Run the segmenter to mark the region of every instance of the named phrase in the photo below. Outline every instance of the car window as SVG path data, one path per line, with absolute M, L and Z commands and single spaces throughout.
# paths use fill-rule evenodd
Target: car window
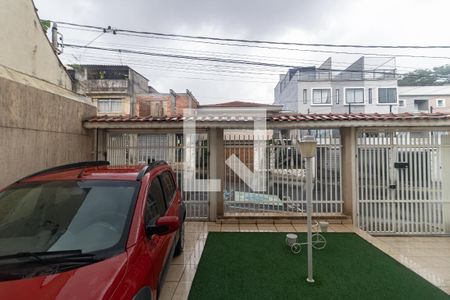
M 160 176 L 161 182 L 163 189 L 167 206 L 169 205 L 172 199 L 176 189 L 172 176 L 169 172 L 165 171 Z
M 11 222 L 24 218 L 29 217 L 36 211 L 36 207 L 40 196 L 42 192 L 42 187 L 37 187 L 33 189 L 19 189 L 15 191 L 15 195 L 12 196 L 17 199 L 15 204 L 12 200 L 8 203 L 2 203 L 0 206 L 0 219 L 4 221 Z M 0 200 L 4 196 L 9 196 L 7 192 L 3 192 L 5 193 L 0 193 Z
M 150 186 L 149 192 L 147 197 L 147 201 L 144 219 L 146 225 L 150 225 L 155 224 L 157 219 L 165 214 L 166 207 L 164 197 L 163 190 L 162 190 L 159 178 L 155 178 L 152 182 Z
M 20 252 L 62 251 L 80 249 L 84 252 L 92 252 L 109 251 L 113 249 L 122 250 L 128 234 L 130 219 L 129 215 L 135 202 L 137 186 L 136 182 L 117 182 L 82 180 L 78 181 L 60 181 L 27 183 L 14 186 L 0 193 L 0 255 L 8 255 Z

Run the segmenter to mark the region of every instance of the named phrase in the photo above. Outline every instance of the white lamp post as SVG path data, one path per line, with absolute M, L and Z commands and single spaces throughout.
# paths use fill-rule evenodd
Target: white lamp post
M 317 142 L 313 136 L 305 136 L 299 143 L 299 148 L 301 156 L 306 159 L 306 189 L 307 211 L 307 225 L 308 229 L 307 238 L 307 244 L 308 266 L 308 273 L 307 282 L 313 283 L 314 281 L 313 277 L 312 250 L 312 159 L 316 154 Z

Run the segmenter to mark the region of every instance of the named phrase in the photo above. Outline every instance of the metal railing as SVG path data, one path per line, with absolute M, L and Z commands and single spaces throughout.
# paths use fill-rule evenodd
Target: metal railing
M 131 165 L 144 164 L 156 160 L 165 160 L 170 164 L 176 174 L 176 178 L 184 199 L 187 211 L 187 218 L 206 220 L 209 216 L 209 193 L 202 191 L 192 191 L 189 188 L 185 189 L 183 178 L 186 172 L 184 165 L 184 148 L 183 133 L 141 133 L 137 134 L 131 133 L 111 133 L 107 134 L 107 159 L 113 165 Z M 208 142 L 206 133 L 197 134 L 196 149 L 195 175 L 197 179 L 209 179 L 208 162 Z
M 264 136 L 254 136 L 247 131 L 234 131 L 225 131 L 225 161 L 234 153 L 246 166 L 253 176 L 265 176 L 266 190 L 262 192 L 255 192 L 229 167 L 225 166 L 224 215 L 240 215 L 244 214 L 261 215 L 303 215 L 306 211 L 305 168 L 304 161 L 296 150 L 295 140 L 308 132 L 296 131 L 287 138 L 276 138 L 277 133 Z M 340 137 L 332 130 L 321 130 L 308 133 L 315 135 L 318 143 L 317 152 L 314 164 L 313 213 L 326 215 L 342 213 L 341 176 L 341 148 Z M 256 146 L 255 140 L 265 142 L 265 166 L 254 167 L 254 162 L 259 160 L 253 156 L 261 151 L 253 151 Z

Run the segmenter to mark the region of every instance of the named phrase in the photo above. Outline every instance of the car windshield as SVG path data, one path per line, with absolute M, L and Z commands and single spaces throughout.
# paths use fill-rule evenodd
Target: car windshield
M 0 256 L 11 255 L 21 252 L 45 252 L 64 251 L 76 249 L 84 253 L 115 249 L 119 247 L 123 248 L 129 228 L 130 216 L 137 190 L 136 182 L 120 181 L 110 182 L 100 181 L 57 181 L 53 182 L 29 183 L 17 185 L 0 193 Z

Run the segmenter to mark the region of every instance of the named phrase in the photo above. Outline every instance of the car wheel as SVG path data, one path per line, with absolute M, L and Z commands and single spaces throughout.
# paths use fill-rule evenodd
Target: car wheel
M 184 245 L 184 224 L 182 224 L 179 230 L 179 238 L 175 248 L 174 255 L 176 256 L 180 255 L 183 251 Z

